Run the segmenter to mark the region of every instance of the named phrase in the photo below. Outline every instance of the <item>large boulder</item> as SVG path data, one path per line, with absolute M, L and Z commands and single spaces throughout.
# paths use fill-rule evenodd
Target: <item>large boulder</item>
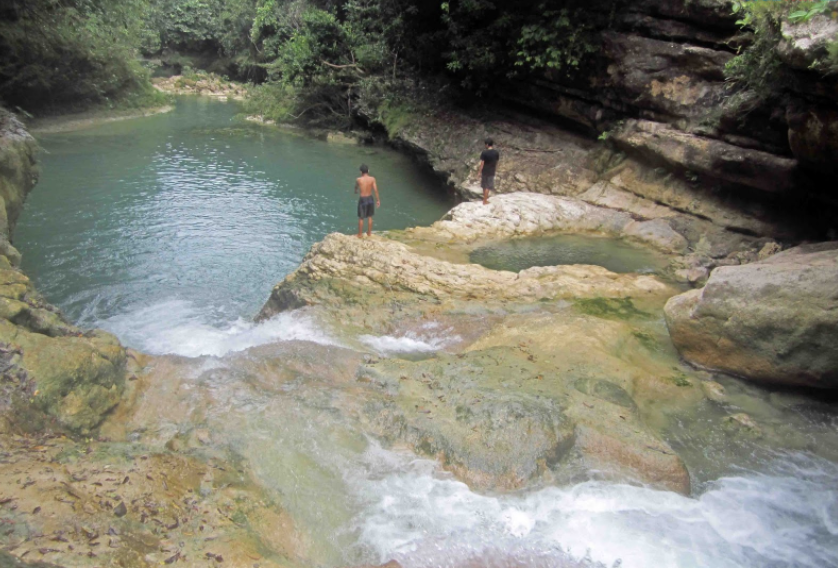
M 673 342 L 684 358 L 697 365 L 733 374 L 756 381 L 779 384 L 828 388 L 838 388 L 838 241 L 797 247 L 752 264 L 718 268 L 713 271 L 705 287 L 671 298 L 665 306 L 666 318 Z

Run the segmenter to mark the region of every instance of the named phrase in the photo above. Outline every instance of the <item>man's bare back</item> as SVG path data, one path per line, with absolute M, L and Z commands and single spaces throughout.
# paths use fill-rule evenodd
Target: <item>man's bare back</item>
M 380 202 L 377 188 L 376 179 L 368 174 L 365 174 L 356 179 L 356 193 L 359 192 L 361 197 L 370 197 L 375 191 L 376 201 Z
M 358 237 L 362 237 L 364 219 L 367 219 L 368 225 L 367 236 L 371 235 L 373 223 L 373 216 L 376 208 L 381 206 L 378 189 L 375 178 L 369 175 L 367 166 L 364 163 L 360 168 L 362 175 L 356 179 L 355 190 L 355 194 L 360 193 L 360 197 L 358 205 Z M 373 203 L 373 192 L 375 195 L 375 203 Z

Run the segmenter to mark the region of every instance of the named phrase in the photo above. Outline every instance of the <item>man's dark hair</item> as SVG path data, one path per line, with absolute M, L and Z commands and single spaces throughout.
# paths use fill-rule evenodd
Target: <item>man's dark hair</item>
M 492 138 L 486 138 L 485 141 L 485 145 L 488 146 L 492 146 L 494 145 L 493 140 Z
M 362 164 L 360 167 L 360 171 L 365 174 L 369 172 L 369 169 L 367 165 L 366 164 Z

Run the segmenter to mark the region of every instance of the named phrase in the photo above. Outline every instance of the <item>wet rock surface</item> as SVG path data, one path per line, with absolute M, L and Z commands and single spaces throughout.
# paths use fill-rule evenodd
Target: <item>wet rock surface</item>
M 417 252 L 416 248 L 378 237 L 365 239 L 333 234 L 314 247 L 299 269 L 276 287 L 259 317 L 268 318 L 284 310 L 311 305 L 345 332 L 399 335 L 428 323 L 449 322 L 447 332 L 457 353 L 418 361 L 391 359 L 366 364 L 357 371 L 357 382 L 370 392 L 364 408 L 366 427 L 392 445 L 408 444 L 413 450 L 438 459 L 444 467 L 477 489 L 507 490 L 591 478 L 631 480 L 682 492 L 689 491 L 690 483 L 686 468 L 669 446 L 646 426 L 635 399 L 651 401 L 663 393 L 680 401 L 703 397 L 695 384 L 674 382 L 672 368 L 636 357 L 659 340 L 618 320 L 647 317 L 642 306 L 660 305 L 674 290 L 653 276 L 612 273 L 596 266 L 561 266 L 529 269 L 517 273 L 489 270 L 476 265 L 454 264 Z M 632 224 L 631 217 L 603 210 L 599 218 L 591 205 L 547 196 L 527 195 L 494 198 L 506 215 L 495 212 L 500 221 L 494 224 L 480 215 L 492 208 L 465 203 L 432 228 L 409 230 L 411 244 L 427 239 L 475 240 L 481 234 L 492 236 L 515 234 L 514 220 L 531 229 L 540 227 L 535 211 L 545 213 L 547 201 L 570 207 L 579 222 L 602 228 L 604 218 Z M 528 200 L 532 208 L 513 209 Z M 458 332 L 470 328 L 466 338 Z
M 195 565 L 206 563 L 234 565 L 290 566 L 294 557 L 294 530 L 292 521 L 272 505 L 250 479 L 250 473 L 221 454 L 188 455 L 157 451 L 137 445 L 95 441 L 83 445 L 62 436 L 3 436 L 0 440 L 0 518 L 3 522 L 2 548 L 13 556 L 0 557 L 2 566 L 99 566 L 108 564 L 140 567 L 166 564 Z M 270 542 L 274 555 L 265 558 L 266 542 Z M 7 557 L 22 564 L 5 564 Z
M 827 388 L 838 387 L 838 352 L 835 347 L 838 336 L 838 244 L 831 242 L 797 247 L 744 266 L 718 268 L 712 272 L 705 287 L 670 299 L 665 308 L 667 320 L 674 343 L 685 358 L 703 367 L 720 370 L 760 382 Z

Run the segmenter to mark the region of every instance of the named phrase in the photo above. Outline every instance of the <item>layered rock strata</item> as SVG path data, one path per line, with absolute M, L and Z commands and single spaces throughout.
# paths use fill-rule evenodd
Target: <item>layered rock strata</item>
M 801 23 L 783 21 L 778 56 L 783 65 L 783 83 L 775 85 L 774 99 L 763 102 L 752 99 L 742 106 L 730 103 L 731 91 L 725 84 L 725 69 L 738 50 L 752 42 L 751 32 L 738 27 L 731 3 L 725 0 L 688 1 L 678 0 L 670 2 L 635 2 L 621 6 L 608 27 L 595 38 L 603 46 L 595 63 L 585 67 L 585 76 L 572 79 L 555 72 L 527 82 L 520 91 L 505 93 L 509 99 L 565 119 L 596 132 L 611 130 L 618 146 L 632 155 L 665 164 L 675 171 L 699 173 L 708 185 L 713 183 L 772 192 L 800 191 L 834 201 L 835 197 L 808 186 L 809 174 L 835 173 L 836 132 L 836 80 L 828 74 L 828 48 L 838 37 L 838 21 L 821 14 Z
M 584 73 L 573 78 L 555 73 L 518 81 L 501 93 L 504 100 L 537 113 L 541 119 L 505 108 L 488 108 L 481 111 L 439 110 L 411 114 L 409 108 L 359 109 L 368 120 L 385 125 L 392 141 L 421 155 L 464 196 L 480 195 L 476 166 L 484 138 L 493 137 L 502 155 L 495 184 L 499 193 L 528 192 L 574 197 L 600 204 L 596 196 L 605 192 L 614 197 L 609 206 L 621 208 L 643 221 L 650 210 L 670 209 L 664 216 L 682 215 L 705 223 L 702 232 L 767 237 L 794 242 L 807 238 L 823 239 L 834 226 L 835 197 L 829 177 L 836 172 L 836 82 L 815 68 L 824 61 L 828 43 L 838 37 L 838 24 L 821 15 L 804 24 L 783 23 L 784 38 L 779 51 L 788 81 L 778 88 L 775 99 L 767 103 L 747 99 L 740 107 L 731 102 L 731 91 L 725 83 L 725 68 L 739 49 L 753 41 L 752 34 L 737 27 L 730 1 L 677 1 L 603 5 L 603 11 L 615 10 L 609 27 L 594 38 L 603 47 Z M 725 264 L 706 257 L 700 264 L 708 268 Z M 587 136 L 575 134 L 567 126 L 587 131 Z M 590 139 L 600 134 L 603 142 Z

